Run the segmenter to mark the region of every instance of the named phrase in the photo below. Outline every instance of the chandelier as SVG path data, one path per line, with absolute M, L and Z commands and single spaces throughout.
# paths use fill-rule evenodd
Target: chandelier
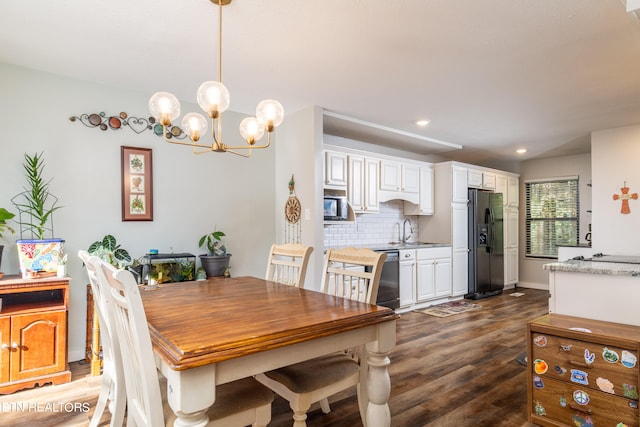
M 207 152 L 228 152 L 245 157 L 249 157 L 253 148 L 268 148 L 271 142 L 271 135 L 284 119 L 284 111 L 282 106 L 278 101 L 270 99 L 264 100 L 259 103 L 256 110 L 256 117 L 248 117 L 242 120 L 239 128 L 242 138 L 246 141 L 245 145 L 232 146 L 224 144 L 222 140 L 222 119 L 221 114 L 229 107 L 230 97 L 228 90 L 222 83 L 222 6 L 229 4 L 233 0 L 209 0 L 219 6 L 218 67 L 218 81 L 207 81 L 201 84 L 197 92 L 197 102 L 210 119 L 211 123 L 211 135 L 212 141 L 209 145 L 200 141 L 201 136 L 206 134 L 208 127 L 207 119 L 201 114 L 192 112 L 185 115 L 182 120 L 182 129 L 191 141 L 178 141 L 172 137 L 171 124 L 180 114 L 180 103 L 174 95 L 168 92 L 156 92 L 149 100 L 149 109 L 153 117 L 163 126 L 163 139 L 168 143 L 191 146 L 195 155 Z M 255 145 L 267 131 L 267 142 L 262 145 Z M 238 150 L 250 150 L 245 154 Z

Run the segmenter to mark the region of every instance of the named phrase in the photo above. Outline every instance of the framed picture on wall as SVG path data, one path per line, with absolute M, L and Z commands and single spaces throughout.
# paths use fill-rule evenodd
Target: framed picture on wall
M 153 197 L 152 174 L 152 149 L 121 146 L 121 164 L 122 186 L 122 221 L 153 221 Z

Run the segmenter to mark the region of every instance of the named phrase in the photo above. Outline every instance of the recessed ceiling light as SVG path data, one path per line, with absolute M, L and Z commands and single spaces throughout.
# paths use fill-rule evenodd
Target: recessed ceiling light
M 423 119 L 421 120 L 416 121 L 416 125 L 423 127 L 427 126 L 430 122 L 430 120 Z
M 528 151 L 524 148 L 523 148 L 516 150 L 516 153 L 521 154 L 523 154 L 527 152 Z

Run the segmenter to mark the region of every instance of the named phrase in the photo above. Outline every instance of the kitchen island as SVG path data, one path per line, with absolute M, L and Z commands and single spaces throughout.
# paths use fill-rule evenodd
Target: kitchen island
M 638 310 L 638 301 L 640 301 L 640 264 L 636 263 L 634 257 L 617 257 L 618 260 L 634 262 L 608 262 L 588 260 L 571 260 L 545 264 L 544 269 L 549 271 L 549 313 L 560 314 L 640 326 L 640 310 Z

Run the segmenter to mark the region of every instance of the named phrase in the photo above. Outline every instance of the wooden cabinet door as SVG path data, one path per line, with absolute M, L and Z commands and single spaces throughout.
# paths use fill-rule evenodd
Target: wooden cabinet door
M 436 297 L 441 297 L 450 296 L 452 293 L 452 279 L 451 258 L 441 258 L 436 260 L 435 268 L 434 272 L 435 294 Z
M 453 184 L 452 193 L 452 202 L 457 203 L 468 203 L 468 194 L 467 190 L 468 182 L 467 169 L 456 167 L 452 167 L 452 186 Z
M 417 302 L 423 302 L 434 298 L 436 294 L 435 272 L 436 266 L 435 261 L 431 259 L 426 260 L 421 260 L 417 262 L 417 268 L 416 272 L 417 282 L 417 294 L 416 292 Z
M 419 166 L 411 164 L 403 164 L 402 167 L 402 182 L 401 191 L 409 193 L 418 193 L 420 188 L 420 170 Z
M 364 169 L 365 161 L 364 157 L 356 156 L 349 156 L 348 159 L 348 200 L 355 212 L 361 212 L 365 209 L 364 192 L 365 185 L 364 180 Z
M 10 381 L 10 366 L 11 344 L 11 340 L 10 317 L 2 317 L 0 320 L 0 347 L 1 345 L 0 354 L 0 383 L 4 383 Z
M 386 161 L 381 161 L 380 166 L 380 190 L 391 191 L 401 191 L 401 164 L 396 162 Z
M 36 377 L 66 370 L 66 353 L 67 349 L 66 318 L 67 314 L 65 310 L 11 316 L 11 341 L 18 344 L 18 349 L 11 352 L 10 375 L 12 381 Z
M 347 155 L 343 153 L 328 151 L 325 154 L 325 187 L 327 188 L 346 189 L 347 183 Z
M 399 290 L 400 306 L 402 307 L 411 305 L 415 303 L 416 266 L 415 259 L 415 251 L 400 251 L 399 274 Z
M 379 163 L 377 160 L 365 158 L 364 163 L 364 183 L 363 188 L 365 212 L 375 212 L 379 211 L 378 187 L 379 185 Z
M 420 195 L 419 214 L 424 215 L 433 215 L 434 211 L 434 172 L 432 167 L 420 167 Z

